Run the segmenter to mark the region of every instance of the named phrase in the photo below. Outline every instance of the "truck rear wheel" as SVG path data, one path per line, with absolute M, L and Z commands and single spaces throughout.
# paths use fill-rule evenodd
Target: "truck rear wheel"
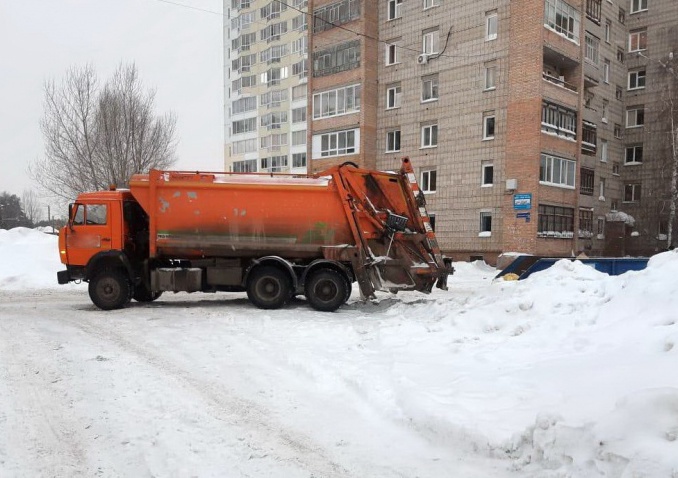
M 305 294 L 309 302 L 314 309 L 321 311 L 330 312 L 339 308 L 348 298 L 350 294 L 349 282 L 342 274 L 332 269 L 319 269 L 311 274 L 305 285 Z
M 146 303 L 155 301 L 157 299 L 162 295 L 162 291 L 153 292 L 151 291 L 143 285 L 140 285 L 134 288 L 133 298 L 138 302 Z
M 282 307 L 292 295 L 292 286 L 290 276 L 280 269 L 270 266 L 259 266 L 251 274 L 248 280 L 247 289 L 247 294 L 250 301 L 256 306 L 262 309 L 276 309 Z
M 122 271 L 115 269 L 106 269 L 96 275 L 89 283 L 88 292 L 93 303 L 102 310 L 110 310 L 122 308 L 131 300 L 131 286 L 129 281 Z

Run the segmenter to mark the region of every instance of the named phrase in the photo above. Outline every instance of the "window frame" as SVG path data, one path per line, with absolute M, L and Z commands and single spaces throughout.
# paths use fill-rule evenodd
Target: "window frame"
M 481 165 L 481 187 L 494 187 L 494 167 L 493 163 L 486 163 Z M 491 177 L 489 182 L 487 181 L 488 171 L 490 171 L 490 175 Z
M 428 169 L 422 169 L 420 176 L 420 190 L 425 194 L 431 194 L 437 192 L 437 170 L 434 168 L 430 168 Z M 434 186 L 431 189 L 431 183 Z
M 621 203 L 639 203 L 641 199 L 642 188 L 641 187 L 641 183 L 624 183 L 624 196 Z
M 640 128 L 645 125 L 645 110 L 644 106 L 636 106 L 627 108 L 625 117 L 626 119 L 626 129 Z M 634 120 L 633 124 L 630 123 L 630 119 Z
M 641 90 L 646 88 L 647 70 L 645 68 L 632 70 L 628 72 L 627 87 L 627 91 Z M 635 78 L 635 82 L 636 86 L 632 86 L 632 78 Z M 642 79 L 642 86 L 638 86 L 640 85 Z
M 386 43 L 385 48 L 385 66 L 390 66 L 395 65 L 400 63 L 398 60 L 398 48 L 397 43 L 393 42 L 394 43 Z
M 630 3 L 630 8 L 629 13 L 632 14 L 643 12 L 648 10 L 648 4 L 647 0 L 631 0 Z M 643 6 L 644 3 L 644 8 Z
M 402 101 L 402 87 L 400 83 L 395 83 L 397 84 L 388 85 L 386 89 L 386 110 L 397 109 L 401 107 Z
M 541 153 L 540 158 L 539 179 L 539 183 L 545 185 L 574 190 L 576 183 L 576 172 L 577 162 L 573 160 L 545 153 Z
M 422 54 L 430 56 L 439 54 L 440 33 L 438 29 L 436 29 L 422 33 Z M 427 46 L 430 46 L 431 51 L 427 51 Z
M 634 52 L 647 51 L 647 29 L 643 28 L 629 32 L 628 43 L 628 53 Z M 634 43 L 636 43 L 637 47 L 633 47 Z
M 421 138 L 420 149 L 434 148 L 438 146 L 438 123 L 433 123 L 429 124 L 421 125 Z M 429 132 L 428 134 L 430 142 L 429 144 L 425 144 L 426 133 L 427 129 Z
M 494 140 L 496 136 L 496 116 L 495 112 L 484 112 L 483 115 L 483 133 L 482 140 L 485 141 Z M 492 127 L 491 129 L 492 131 L 490 135 L 489 120 L 492 120 Z
M 391 129 L 386 132 L 386 147 L 385 152 L 388 153 L 401 152 L 401 138 L 402 134 L 400 129 Z
M 421 96 L 420 103 L 426 103 L 440 100 L 439 99 L 439 76 L 436 74 L 432 75 L 428 75 L 421 78 Z M 428 88 L 430 91 L 430 97 L 425 99 L 425 93 L 427 89 L 426 84 L 430 82 L 430 87 Z
M 644 148 L 642 143 L 638 144 L 628 145 L 624 147 L 624 166 L 642 165 L 643 161 Z M 629 155 L 630 151 L 632 160 L 629 160 Z
M 402 17 L 402 8 L 403 0 L 389 0 L 387 3 L 387 21 L 395 20 Z
M 498 39 L 498 13 L 495 11 L 486 13 L 485 32 L 485 41 L 492 41 Z M 491 31 L 493 26 L 494 32 Z
M 480 223 L 479 226 L 479 233 L 491 233 L 489 234 L 483 234 L 483 236 L 490 236 L 492 231 L 492 213 L 488 211 L 481 211 L 479 214 Z

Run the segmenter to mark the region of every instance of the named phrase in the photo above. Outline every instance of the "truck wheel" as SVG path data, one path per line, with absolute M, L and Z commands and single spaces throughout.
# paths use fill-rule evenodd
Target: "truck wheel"
M 122 308 L 130 301 L 131 295 L 131 287 L 129 281 L 122 271 L 114 269 L 107 269 L 96 275 L 89 283 L 88 291 L 92 302 L 98 307 L 103 310 L 110 310 Z
M 321 311 L 330 312 L 336 310 L 348 299 L 350 292 L 348 282 L 342 274 L 332 269 L 321 269 L 313 273 L 305 285 L 305 294 L 309 302 L 314 309 Z
M 256 306 L 262 309 L 276 309 L 281 307 L 288 301 L 292 294 L 292 285 L 289 275 L 283 271 L 275 267 L 267 266 L 262 266 L 256 268 L 251 274 L 247 286 L 247 294 L 250 301 Z
M 133 298 L 138 302 L 146 303 L 155 301 L 157 299 L 162 295 L 162 291 L 152 292 L 144 286 L 140 285 L 134 289 Z

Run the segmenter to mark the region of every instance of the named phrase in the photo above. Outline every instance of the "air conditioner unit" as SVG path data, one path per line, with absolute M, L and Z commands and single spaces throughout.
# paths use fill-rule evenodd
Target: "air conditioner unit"
M 425 64 L 428 62 L 429 56 L 426 54 L 420 54 L 417 58 L 417 63 L 420 64 Z

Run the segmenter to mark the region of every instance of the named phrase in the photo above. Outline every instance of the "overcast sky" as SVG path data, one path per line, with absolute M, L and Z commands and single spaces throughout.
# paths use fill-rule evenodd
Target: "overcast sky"
M 6 191 L 21 196 L 23 190 L 37 188 L 26 172 L 28 163 L 43 155 L 43 144 L 39 124 L 42 113 L 43 86 L 46 79 L 53 78 L 59 80 L 70 66 L 80 66 L 90 62 L 98 72 L 100 80 L 107 78 L 121 62 L 135 62 L 144 86 L 156 89 L 156 113 L 173 110 L 177 116 L 178 158 L 177 169 L 223 170 L 223 65 L 222 42 L 223 23 L 220 15 L 182 7 L 159 0 L 0 0 L 0 192 Z M 222 0 L 170 0 L 205 10 L 222 13 Z

